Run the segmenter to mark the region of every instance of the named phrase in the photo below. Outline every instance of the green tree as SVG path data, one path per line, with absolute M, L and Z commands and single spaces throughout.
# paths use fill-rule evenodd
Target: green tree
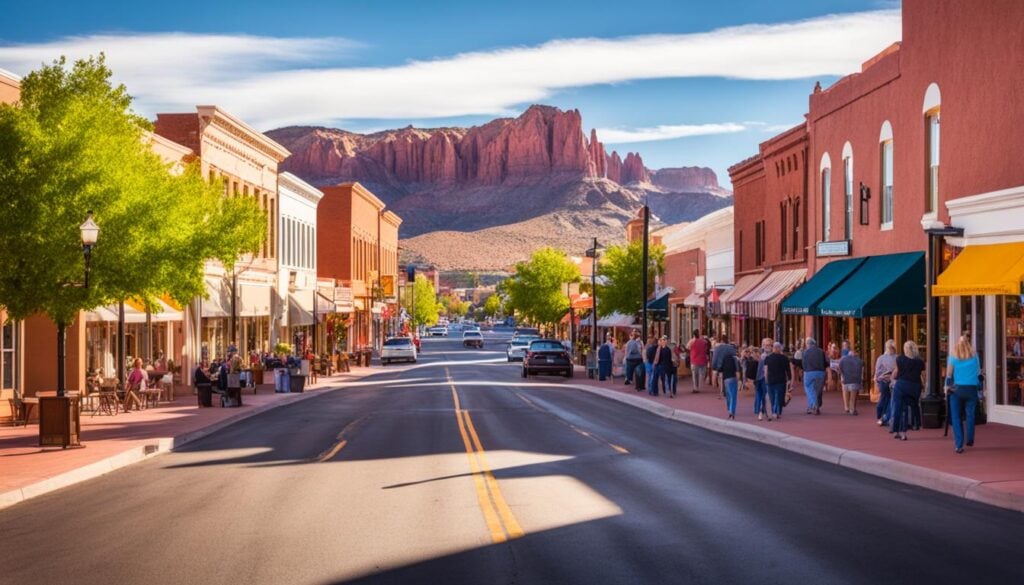
M 176 174 L 149 147 L 148 123 L 131 112 L 131 99 L 123 85 L 112 86 L 103 55 L 75 62 L 69 70 L 63 57 L 23 78 L 20 103 L 0 106 L 0 302 L 16 320 L 39 312 L 48 315 L 62 330 L 80 311 L 134 296 L 153 306 L 156 297 L 166 293 L 182 305 L 205 292 L 203 273 L 206 259 L 219 259 L 230 269 L 240 253 L 256 250 L 266 235 L 265 216 L 252 198 L 223 198 L 221 186 L 202 179 L 197 163 Z M 88 289 L 78 285 L 85 274 L 79 227 L 90 209 L 101 231 L 92 255 Z
M 569 308 L 569 302 L 566 293 L 566 283 L 577 282 L 580 277 L 579 268 L 567 258 L 564 252 L 550 248 L 544 248 L 534 252 L 529 261 L 517 263 L 515 275 L 506 280 L 503 289 L 508 292 L 510 306 L 531 322 L 539 324 L 556 324 Z
M 633 315 L 642 311 L 643 301 L 643 284 L 642 271 L 643 265 L 642 240 L 637 240 L 628 244 L 614 245 L 607 248 L 598 265 L 598 274 L 604 282 L 598 284 L 597 304 L 599 316 L 605 316 L 615 312 L 626 315 Z M 648 291 L 654 292 L 654 276 L 664 274 L 664 246 L 658 245 L 649 247 Z
M 430 325 L 437 322 L 440 315 L 435 290 L 431 281 L 422 275 L 417 274 L 415 279 L 413 288 L 414 292 L 405 294 L 403 301 L 403 306 L 413 322 L 413 328 L 423 325 Z M 415 308 L 411 305 L 415 297 Z
M 449 296 L 448 313 L 450 317 L 461 317 L 466 315 L 469 309 L 470 304 L 464 301 L 454 295 Z
M 502 310 L 502 298 L 496 293 L 487 297 L 482 307 L 482 312 L 484 316 L 493 318 L 500 314 Z

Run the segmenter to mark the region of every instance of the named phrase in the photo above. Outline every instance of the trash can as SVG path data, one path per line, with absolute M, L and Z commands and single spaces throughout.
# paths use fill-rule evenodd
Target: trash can
M 274 385 L 276 393 L 284 393 L 290 391 L 288 379 L 288 370 L 285 368 L 274 368 Z
M 289 391 L 295 393 L 302 393 L 304 390 L 305 377 L 301 374 L 301 370 L 298 368 L 292 368 L 289 373 Z
M 196 385 L 198 399 L 200 407 L 212 407 L 212 385 L 207 383 L 201 383 Z

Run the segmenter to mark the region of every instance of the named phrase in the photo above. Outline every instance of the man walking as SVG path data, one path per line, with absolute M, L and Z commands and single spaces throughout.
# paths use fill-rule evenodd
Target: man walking
M 714 346 L 711 356 L 711 368 L 716 377 L 722 373 L 723 365 L 728 358 L 737 358 L 737 352 L 735 346 L 730 343 L 726 335 L 721 335 L 718 343 Z M 726 394 L 724 385 L 723 383 L 721 390 L 723 396 Z
M 659 384 L 661 387 L 661 392 L 666 395 L 670 395 L 669 378 L 669 370 L 672 366 L 672 357 L 671 350 L 667 344 L 668 340 L 667 336 L 662 336 L 658 342 L 654 356 L 653 363 L 653 383 L 651 391 L 651 396 L 657 396 L 659 393 Z
M 825 354 L 818 346 L 815 339 L 809 337 L 806 341 L 802 359 L 802 368 L 804 372 L 804 387 L 807 398 L 807 414 L 819 415 L 822 404 L 822 395 L 825 383 L 827 362 Z
M 625 352 L 625 385 L 633 384 L 633 377 L 637 368 L 643 363 L 643 346 L 641 341 L 639 332 L 633 331 L 630 341 L 626 343 Z
M 760 348 L 760 355 L 758 362 L 757 373 L 755 379 L 755 393 L 754 408 L 759 420 L 763 420 L 766 416 L 770 419 L 768 412 L 768 403 L 771 397 L 768 392 L 768 388 L 765 376 L 765 365 L 766 359 L 772 350 L 772 339 L 763 337 Z
M 847 414 L 858 415 L 856 407 L 856 403 L 858 395 L 862 389 L 862 384 L 864 369 L 864 362 L 859 356 L 855 348 L 850 348 L 848 353 L 840 359 L 839 366 L 843 394 L 844 408 Z
M 772 412 L 768 417 L 769 422 L 773 418 L 777 419 L 781 417 L 786 387 L 791 378 L 790 360 L 782 353 L 782 343 L 774 342 L 771 347 L 771 353 L 764 358 L 765 381 L 771 401 Z
M 694 329 L 692 338 L 687 346 L 690 358 L 693 380 L 693 393 L 699 392 L 704 379 L 707 373 L 709 343 L 704 337 L 700 336 L 699 330 Z
M 654 379 L 654 362 L 658 349 L 658 344 L 654 335 L 652 333 L 648 338 L 644 356 L 645 360 L 646 385 L 648 393 L 652 393 L 652 388 L 655 388 L 656 381 Z
M 614 339 L 612 334 L 607 334 L 605 343 L 601 345 L 598 351 L 598 369 L 599 381 L 604 381 L 609 377 L 611 377 L 612 357 L 614 350 Z

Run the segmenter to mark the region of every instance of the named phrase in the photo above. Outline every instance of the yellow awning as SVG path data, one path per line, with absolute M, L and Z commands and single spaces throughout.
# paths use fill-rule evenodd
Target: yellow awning
M 932 287 L 932 296 L 953 296 L 1018 295 L 1022 293 L 1021 283 L 1024 278 L 1024 242 L 1001 244 L 975 245 L 966 247 L 953 261 L 945 271 L 938 276 L 937 284 Z

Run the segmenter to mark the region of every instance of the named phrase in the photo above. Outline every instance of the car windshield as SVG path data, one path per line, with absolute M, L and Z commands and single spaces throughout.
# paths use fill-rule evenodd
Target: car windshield
M 468 331 L 464 333 L 464 337 L 481 337 L 481 333 L 473 331 Z
M 532 351 L 564 350 L 564 348 L 560 342 L 543 340 L 541 341 L 535 341 L 530 343 L 529 348 Z
M 407 338 L 392 338 L 385 341 L 384 346 L 407 346 L 412 344 L 411 339 Z
M 529 342 L 527 341 L 529 340 L 512 340 L 509 345 L 518 346 L 527 346 Z

